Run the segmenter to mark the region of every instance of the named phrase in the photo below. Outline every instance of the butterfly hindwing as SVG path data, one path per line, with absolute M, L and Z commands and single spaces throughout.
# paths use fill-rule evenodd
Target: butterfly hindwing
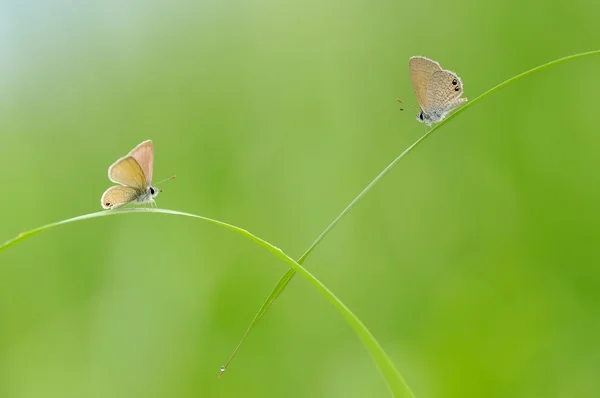
M 136 188 L 125 186 L 113 186 L 106 190 L 102 196 L 101 201 L 102 207 L 105 209 L 111 209 L 119 207 L 128 204 L 132 202 L 139 196 L 144 193 Z
M 427 92 L 427 103 L 430 109 L 440 110 L 446 112 L 468 100 L 465 98 L 459 98 L 463 93 L 463 87 L 461 79 L 453 72 L 445 70 L 441 70 L 433 73 L 429 80 Z

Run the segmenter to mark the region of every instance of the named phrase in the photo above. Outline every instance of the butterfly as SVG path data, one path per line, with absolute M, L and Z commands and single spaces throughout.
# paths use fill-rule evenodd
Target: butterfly
M 417 116 L 417 121 L 426 123 L 429 127 L 433 123 L 439 122 L 445 118 L 450 111 L 467 101 L 467 98 L 459 98 L 463 93 L 463 87 L 461 79 L 453 72 L 442 69 L 439 63 L 421 56 L 415 56 L 410 58 L 409 63 L 409 70 L 415 94 L 421 111 Z
M 126 156 L 119 159 L 108 168 L 108 176 L 111 181 L 120 185 L 111 187 L 106 190 L 102 196 L 101 200 L 101 204 L 104 209 L 114 209 L 131 203 L 138 204 L 147 204 L 156 205 L 154 199 L 161 191 L 152 185 L 152 180 L 154 157 L 154 150 L 152 140 L 146 140 L 138 145 Z M 174 175 L 168 179 L 174 178 Z

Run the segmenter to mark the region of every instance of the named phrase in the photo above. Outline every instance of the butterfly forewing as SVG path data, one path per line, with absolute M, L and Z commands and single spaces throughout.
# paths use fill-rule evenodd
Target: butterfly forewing
M 136 159 L 131 156 L 126 156 L 128 157 L 121 158 L 110 167 L 108 172 L 110 180 L 121 185 L 135 188 L 142 191 L 145 191 L 147 187 L 146 178 L 142 169 Z
M 143 142 L 133 149 L 129 154 L 129 156 L 133 157 L 138 163 L 142 170 L 145 176 L 146 184 L 149 186 L 151 186 L 153 174 L 153 163 L 154 159 L 153 148 L 153 144 L 151 140 L 148 140 Z
M 428 105 L 427 98 L 428 85 L 431 77 L 435 72 L 443 70 L 438 63 L 427 58 L 418 56 L 414 56 L 409 61 L 409 68 L 414 91 L 418 103 L 422 110 L 426 110 Z
M 105 209 L 110 209 L 119 207 L 130 203 L 144 192 L 132 187 L 122 186 L 113 186 L 106 190 L 102 196 L 101 201 L 102 207 Z

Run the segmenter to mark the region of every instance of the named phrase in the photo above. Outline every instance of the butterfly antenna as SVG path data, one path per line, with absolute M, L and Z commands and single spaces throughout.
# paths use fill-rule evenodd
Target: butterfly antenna
M 176 175 L 172 175 L 172 176 L 159 182 L 155 184 L 152 184 L 155 186 L 167 181 L 171 180 L 176 178 Z
M 406 103 L 403 101 L 397 98 L 396 101 L 400 103 L 405 104 L 416 109 L 417 110 L 421 110 L 411 104 Z M 405 109 L 401 108 L 399 109 L 402 111 Z

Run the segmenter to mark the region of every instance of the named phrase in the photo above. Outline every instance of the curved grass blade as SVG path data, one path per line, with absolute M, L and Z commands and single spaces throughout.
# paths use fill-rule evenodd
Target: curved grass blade
M 426 139 L 434 132 L 466 110 L 489 95 L 527 76 L 538 72 L 544 69 L 575 59 L 593 55 L 600 55 L 600 50 L 596 50 L 588 52 L 576 54 L 558 59 L 536 67 L 513 77 L 495 86 L 459 108 L 448 116 L 442 121 L 429 130 L 406 149 L 375 177 L 327 227 L 315 240 L 298 260 L 297 263 L 301 265 L 314 249 L 338 223 L 356 204 L 365 195 L 402 159 Z M 271 293 L 260 308 L 227 363 L 222 370 L 221 374 L 225 371 L 250 333 L 292 279 L 295 273 L 294 269 L 290 269 L 281 278 Z
M 394 397 L 405 398 L 413 398 L 412 393 L 402 377 L 378 342 L 363 323 L 333 293 L 314 276 L 291 258 L 280 249 L 268 242 L 239 227 L 206 217 L 172 210 L 160 209 L 126 209 L 102 211 L 84 215 L 52 223 L 21 233 L 14 238 L 6 242 L 0 246 L 0 252 L 36 234 L 58 226 L 84 220 L 106 216 L 146 212 L 159 213 L 196 218 L 233 231 L 254 242 L 272 253 L 278 258 L 284 261 L 289 267 L 309 281 L 345 318 L 361 340 L 375 361 L 384 377 Z

